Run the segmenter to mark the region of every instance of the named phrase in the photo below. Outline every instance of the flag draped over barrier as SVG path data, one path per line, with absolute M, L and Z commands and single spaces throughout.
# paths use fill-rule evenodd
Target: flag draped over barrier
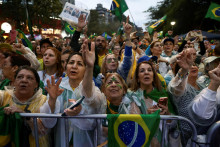
M 113 0 L 112 3 L 110 10 L 111 10 L 114 15 L 118 17 L 120 21 L 122 20 L 122 16 L 124 12 L 128 9 L 128 7 L 125 1 L 126 0 Z
M 113 114 L 107 115 L 108 123 L 108 146 L 111 147 L 135 146 L 142 146 L 146 147 L 150 146 L 150 144 L 151 140 L 158 128 L 159 127 L 160 117 L 159 115 L 160 111 L 156 111 L 155 113 L 146 115 L 124 114 Z
M 167 17 L 166 15 L 152 25 L 148 27 L 148 30 L 149 34 L 152 34 L 153 32 L 154 31 L 162 25 L 165 21 Z
M 215 20 L 220 21 L 220 5 L 212 2 L 210 5 L 205 17 L 206 18 L 210 18 Z

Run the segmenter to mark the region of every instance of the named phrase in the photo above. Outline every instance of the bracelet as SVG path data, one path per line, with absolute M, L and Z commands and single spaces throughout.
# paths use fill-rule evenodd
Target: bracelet
M 188 75 L 190 73 L 186 72 L 188 73 L 184 75 L 182 75 L 178 73 L 177 74 L 178 78 L 183 79 L 185 79 Z

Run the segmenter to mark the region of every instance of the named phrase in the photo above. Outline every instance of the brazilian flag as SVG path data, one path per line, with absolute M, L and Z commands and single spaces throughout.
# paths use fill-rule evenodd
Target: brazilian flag
M 18 32 L 17 37 L 22 40 L 22 44 L 26 47 L 30 48 L 32 51 L 33 46 L 32 48 L 32 42 L 31 44 L 30 39 L 29 41 L 25 35 L 21 30 L 17 29 L 16 31 Z
M 205 18 L 209 18 L 214 19 L 218 21 L 220 21 L 220 5 L 212 2 L 211 3 L 207 12 Z
M 18 147 L 19 147 L 20 141 L 20 136 L 21 128 L 23 121 L 19 113 L 15 113 L 11 115 L 7 115 L 5 114 L 3 109 L 6 107 L 7 107 L 10 105 L 6 105 L 5 107 L 0 107 L 0 146 L 5 146 L 11 143 L 12 143 L 13 146 Z
M 74 34 L 74 33 L 76 29 L 76 28 L 73 27 L 66 22 L 65 25 L 65 31 L 69 33 L 70 34 Z
M 146 147 L 150 146 L 151 139 L 152 139 L 155 133 L 158 129 L 160 121 L 160 114 L 159 116 L 160 111 L 159 110 L 155 112 L 156 113 L 146 115 L 126 114 L 111 114 L 107 115 L 108 123 L 108 146 L 111 147 L 115 147 L 136 146 L 141 146 Z
M 152 25 L 148 27 L 148 30 L 149 34 L 152 34 L 153 32 L 154 31 L 164 23 L 167 17 L 166 15 Z
M 116 16 L 117 16 L 120 21 L 122 20 L 122 16 L 124 12 L 128 9 L 128 7 L 125 1 L 126 0 L 113 0 L 111 6 L 110 10 L 111 10 L 112 13 Z

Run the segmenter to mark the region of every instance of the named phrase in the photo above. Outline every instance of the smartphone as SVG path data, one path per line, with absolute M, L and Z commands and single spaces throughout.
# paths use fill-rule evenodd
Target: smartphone
M 211 45 L 211 49 L 215 49 L 215 46 L 217 45 Z
M 72 104 L 69 108 L 68 106 L 68 109 L 72 109 L 71 110 L 80 105 L 84 99 L 85 97 L 83 95 L 83 97 L 77 100 L 76 103 Z M 68 116 L 64 113 L 63 112 L 61 116 Z
M 162 97 L 158 100 L 158 104 L 160 104 L 166 106 L 168 102 L 168 97 Z

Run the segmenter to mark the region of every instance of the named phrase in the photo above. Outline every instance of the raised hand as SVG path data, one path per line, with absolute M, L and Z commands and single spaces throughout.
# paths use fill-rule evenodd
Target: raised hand
M 13 43 L 13 49 L 16 51 L 18 51 L 22 53 L 23 54 L 27 54 L 27 52 L 24 48 L 26 47 L 22 44 L 20 43 Z
M 179 36 L 178 35 L 174 37 L 174 44 L 178 44 L 178 40 Z
M 158 33 L 155 31 L 153 35 L 153 42 L 156 41 L 158 41 Z
M 189 41 L 193 36 L 192 31 L 191 31 L 189 32 L 188 32 L 185 38 L 186 41 Z
M 89 49 L 88 45 L 88 41 L 86 38 L 84 42 L 83 43 L 81 51 L 82 50 L 83 59 L 86 63 L 87 68 L 92 68 L 94 67 L 95 57 L 95 43 L 93 42 L 91 42 L 91 52 Z
M 199 31 L 195 32 L 196 35 L 199 39 L 199 41 L 203 41 L 203 37 L 202 32 L 200 29 Z
M 82 31 L 82 30 L 88 23 L 86 20 L 86 19 L 85 15 L 82 15 L 82 13 L 78 19 L 77 30 L 78 31 Z
M 177 64 L 185 71 L 188 72 L 191 67 L 193 64 L 193 58 L 191 52 L 190 52 L 186 50 L 183 51 L 176 56 L 177 60 Z
M 220 65 L 219 63 L 218 67 L 217 67 L 211 71 L 209 71 L 209 75 L 212 82 L 216 84 L 217 87 L 220 86 Z
M 123 22 L 123 29 L 126 35 L 130 35 L 132 30 L 132 27 L 129 23 L 129 16 L 127 16 L 126 22 L 127 23 Z
M 55 82 L 55 78 L 52 74 L 51 79 L 51 83 L 49 79 L 47 79 L 47 87 L 45 87 L 45 88 L 49 94 L 51 100 L 56 101 L 57 97 L 65 90 L 59 88 L 59 86 L 62 80 L 61 76 L 57 82 L 56 84 Z

